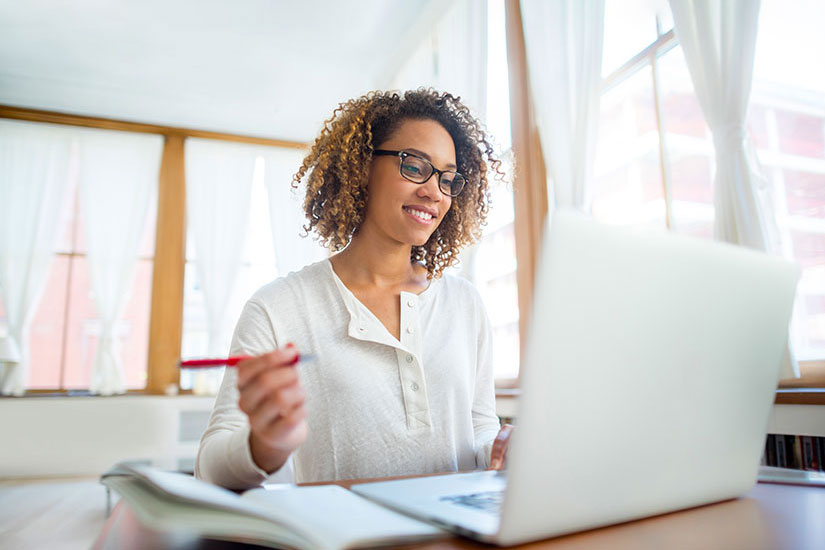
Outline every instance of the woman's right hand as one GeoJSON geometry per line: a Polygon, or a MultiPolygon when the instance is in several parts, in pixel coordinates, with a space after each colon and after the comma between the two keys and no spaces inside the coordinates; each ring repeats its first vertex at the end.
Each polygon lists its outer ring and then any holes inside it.
{"type": "Polygon", "coordinates": [[[306,440],[308,430],[306,421],[305,394],[300,384],[295,364],[298,356],[298,350],[290,344],[285,348],[239,362],[236,367],[239,393],[239,407],[249,417],[250,429],[250,448],[253,460],[262,470],[271,473],[282,467],[292,452],[306,440]]]}

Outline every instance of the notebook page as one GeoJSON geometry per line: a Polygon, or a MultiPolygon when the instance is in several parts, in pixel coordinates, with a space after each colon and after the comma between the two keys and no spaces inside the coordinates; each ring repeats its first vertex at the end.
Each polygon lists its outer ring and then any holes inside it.
{"type": "Polygon", "coordinates": [[[270,490],[264,488],[247,491],[240,499],[255,505],[259,509],[271,512],[274,517],[288,517],[291,524],[324,540],[333,548],[353,548],[431,539],[446,536],[446,532],[428,524],[400,514],[374,503],[338,486],[329,485],[270,490]]]}

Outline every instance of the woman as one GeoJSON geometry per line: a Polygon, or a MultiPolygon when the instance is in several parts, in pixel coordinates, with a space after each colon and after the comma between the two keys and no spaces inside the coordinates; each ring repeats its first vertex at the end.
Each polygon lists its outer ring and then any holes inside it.
{"type": "Polygon", "coordinates": [[[296,186],[306,179],[306,231],[314,231],[324,245],[341,252],[264,286],[246,304],[235,331],[231,353],[254,356],[227,371],[198,454],[196,476],[235,490],[260,484],[265,478],[301,482],[469,470],[502,465],[508,428],[500,432],[495,410],[490,326],[477,291],[465,280],[441,274],[455,260],[461,247],[477,239],[488,210],[487,162],[498,172],[499,164],[481,126],[453,95],[422,89],[404,94],[374,92],[340,105],[326,125],[293,180],[296,186]],[[315,355],[315,361],[295,363],[299,353],[315,355]]]}

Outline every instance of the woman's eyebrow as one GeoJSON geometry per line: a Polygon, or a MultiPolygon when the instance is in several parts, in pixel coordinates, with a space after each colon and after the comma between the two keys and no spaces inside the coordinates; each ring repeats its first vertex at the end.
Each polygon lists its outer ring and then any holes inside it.
{"type": "MultiPolygon", "coordinates": [[[[424,158],[432,163],[432,159],[426,152],[413,148],[406,148],[402,150],[407,152],[416,154],[416,155],[424,158]]],[[[445,165],[447,169],[452,170],[456,170],[457,166],[454,164],[450,163],[445,165]]]]}

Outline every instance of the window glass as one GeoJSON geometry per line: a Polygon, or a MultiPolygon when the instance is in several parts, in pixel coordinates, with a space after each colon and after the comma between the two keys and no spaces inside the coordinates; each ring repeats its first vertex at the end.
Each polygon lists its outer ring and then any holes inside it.
{"type": "MultiPolygon", "coordinates": [[[[509,180],[501,181],[490,174],[489,178],[493,206],[481,239],[473,252],[473,270],[472,277],[485,304],[492,326],[495,375],[497,379],[511,379],[518,378],[520,342],[516,252],[515,245],[513,195],[509,180]]],[[[506,163],[501,169],[512,175],[512,165],[509,160],[509,150],[506,163]]]]}
{"type": "MultiPolygon", "coordinates": [[[[69,263],[69,256],[57,255],[53,258],[43,295],[31,322],[30,335],[30,365],[27,389],[54,389],[62,387],[62,367],[64,347],[64,335],[67,301],[67,287],[69,263]]],[[[0,318],[4,315],[0,305],[0,318]]]]}
{"type": "Polygon", "coordinates": [[[488,36],[487,127],[496,142],[496,152],[503,161],[501,169],[508,177],[503,181],[491,173],[487,175],[493,199],[487,225],[483,228],[482,239],[471,252],[462,254],[462,262],[472,263],[470,277],[474,281],[484,303],[492,326],[494,371],[496,379],[513,379],[518,377],[520,347],[518,295],[514,230],[514,209],[512,179],[510,108],[504,8],[504,3],[497,0],[489,0],[488,5],[488,36]]]}
{"type": "Polygon", "coordinates": [[[502,152],[511,147],[511,121],[505,21],[504,1],[499,0],[488,0],[488,59],[487,82],[487,128],[499,145],[502,152]]]}
{"type": "Polygon", "coordinates": [[[592,212],[595,218],[606,223],[637,225],[662,229],[666,227],[664,195],[659,154],[659,140],[652,84],[652,74],[650,66],[645,66],[602,95],[601,110],[593,178],[592,212]]]}
{"type": "Polygon", "coordinates": [[[825,100],[825,71],[813,68],[822,66],[821,55],[825,48],[825,35],[821,30],[821,21],[825,20],[825,4],[817,0],[797,0],[791,3],[774,0],[764,0],[761,5],[750,107],[747,120],[749,132],[753,137],[775,207],[785,254],[799,262],[802,270],[791,329],[792,342],[798,359],[825,359],[825,100]]]}
{"type": "Polygon", "coordinates": [[[76,211],[78,207],[76,198],[77,192],[77,184],[79,173],[79,156],[77,148],[77,143],[73,142],[71,150],[69,165],[67,187],[64,196],[66,198],[60,213],[58,222],[60,226],[58,230],[58,234],[55,253],[71,254],[76,249],[75,244],[76,237],[80,230],[77,224],[76,211]]]}
{"type": "Polygon", "coordinates": [[[606,77],[612,73],[649,45],[657,40],[656,23],[656,16],[657,10],[661,11],[664,3],[653,0],[605,0],[605,11],[602,66],[602,76],[606,77]]]}
{"type": "MultiPolygon", "coordinates": [[[[814,0],[801,0],[791,3],[767,0],[761,5],[751,97],[746,124],[768,184],[764,190],[775,208],[783,253],[798,262],[803,269],[790,334],[798,359],[825,359],[825,102],[825,71],[811,69],[821,65],[821,52],[825,50],[825,36],[817,26],[825,17],[825,4],[814,0]]],[[[654,175],[654,141],[650,136],[655,119],[649,63],[603,94],[599,141],[595,166],[593,213],[597,218],[612,222],[657,225],[665,210],[659,206],[661,196],[651,191],[662,180],[654,175]]],[[[681,233],[712,239],[714,214],[713,201],[713,180],[715,172],[715,155],[712,138],[694,92],[681,48],[677,46],[657,57],[657,80],[664,134],[672,229],[681,233]]],[[[608,31],[615,33],[617,3],[608,2],[605,44],[606,59],[622,50],[612,40],[608,31]]],[[[673,23],[667,10],[657,10],[662,33],[673,23]]],[[[620,66],[643,49],[637,37],[637,49],[612,65],[620,66]]]]}
{"type": "MultiPolygon", "coordinates": [[[[60,215],[56,250],[43,294],[33,316],[29,331],[30,359],[27,389],[88,389],[91,382],[91,372],[100,331],[100,320],[93,299],[86,256],[82,210],[77,205],[78,150],[74,145],[70,161],[69,178],[65,204],[60,215]]],[[[127,389],[144,389],[147,375],[148,342],[155,227],[157,205],[154,201],[149,207],[141,238],[139,256],[115,331],[127,389]]],[[[5,325],[2,312],[0,310],[0,325],[5,325]]]]}
{"type": "MultiPolygon", "coordinates": [[[[88,262],[84,256],[72,257],[70,288],[68,306],[63,383],[64,389],[85,389],[89,387],[92,369],[101,331],[101,322],[96,310],[90,284],[88,262]]],[[[132,286],[119,319],[115,324],[114,331],[127,389],[143,389],[146,383],[148,351],[149,321],[151,298],[152,260],[139,260],[136,266],[132,286]]]]}

